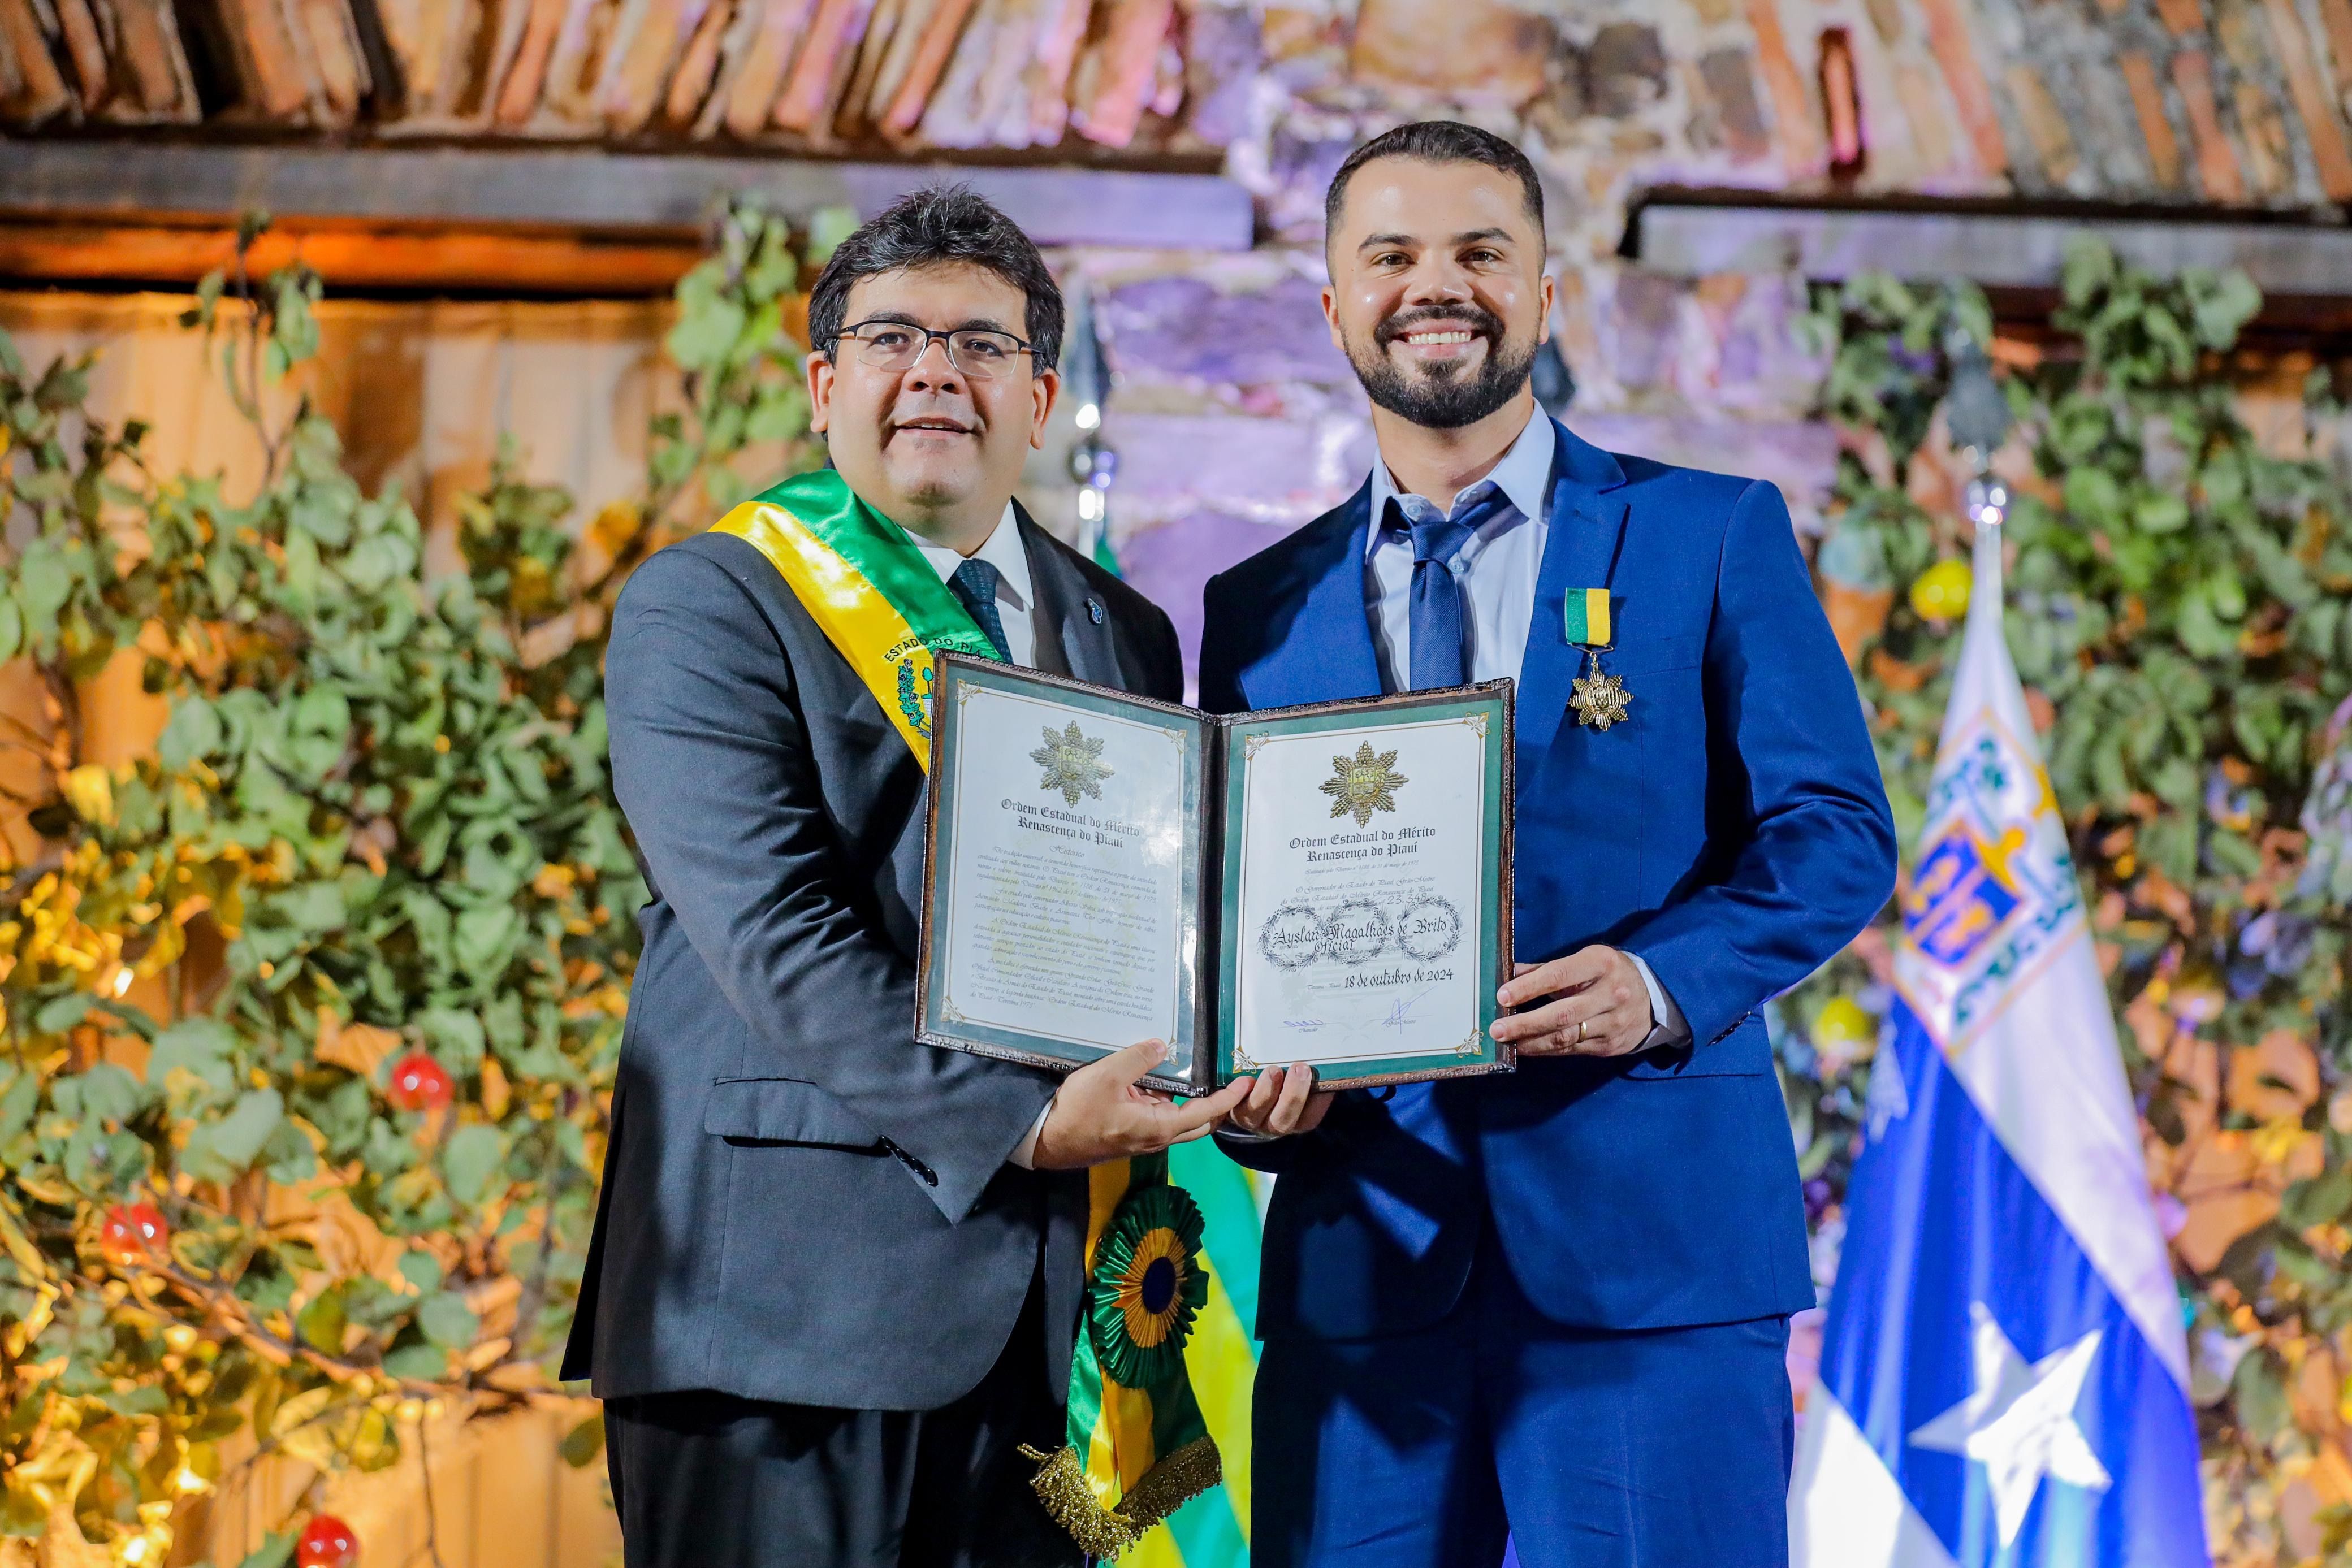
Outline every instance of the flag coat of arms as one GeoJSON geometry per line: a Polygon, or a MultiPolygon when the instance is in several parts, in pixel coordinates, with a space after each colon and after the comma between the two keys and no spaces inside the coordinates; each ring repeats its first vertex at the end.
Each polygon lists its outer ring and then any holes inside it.
{"type": "Polygon", "coordinates": [[[1845,1244],[1791,1486],[1791,1557],[1799,1568],[2203,1568],[2210,1563],[2180,1301],[2153,1210],[2134,1106],[2065,835],[2002,633],[2000,528],[1979,528],[1971,605],[1911,877],[1903,893],[1896,993],[1869,1082],[1864,1150],[1851,1180],[1845,1244]]]}

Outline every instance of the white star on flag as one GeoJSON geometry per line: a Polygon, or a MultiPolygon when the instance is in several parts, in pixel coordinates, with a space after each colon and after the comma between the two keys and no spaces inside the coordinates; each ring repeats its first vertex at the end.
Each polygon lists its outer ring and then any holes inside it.
{"type": "Polygon", "coordinates": [[[2089,1447],[2073,1411],[2101,1343],[2104,1331],[2096,1331],[2029,1366],[1982,1302],[1971,1301],[1975,1392],[1911,1434],[1915,1447],[1963,1455],[1983,1465],[1993,1502],[2000,1542],[2004,1550],[2015,1542],[2043,1476],[2095,1491],[2105,1490],[2113,1479],[2089,1447]]]}

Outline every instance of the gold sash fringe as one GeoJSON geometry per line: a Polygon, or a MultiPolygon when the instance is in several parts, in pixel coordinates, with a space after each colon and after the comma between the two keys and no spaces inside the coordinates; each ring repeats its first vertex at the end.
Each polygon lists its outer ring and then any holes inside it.
{"type": "Polygon", "coordinates": [[[1091,1558],[1115,1559],[1137,1544],[1149,1531],[1191,1500],[1220,1483],[1223,1465],[1214,1441],[1202,1437],[1163,1458],[1125,1494],[1116,1510],[1105,1510],[1086,1480],[1084,1463],[1072,1447],[1066,1446],[1050,1455],[1024,1444],[1020,1450],[1025,1457],[1045,1462],[1031,1484],[1048,1513],[1091,1558]]]}

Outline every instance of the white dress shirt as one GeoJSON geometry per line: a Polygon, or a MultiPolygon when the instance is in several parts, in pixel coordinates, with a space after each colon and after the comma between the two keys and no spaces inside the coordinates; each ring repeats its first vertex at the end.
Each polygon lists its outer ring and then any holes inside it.
{"type": "MultiPolygon", "coordinates": [[[[1036,643],[1034,581],[1013,504],[1009,500],[998,525],[971,558],[988,561],[1000,573],[996,597],[1008,653],[1013,664],[1034,667],[1036,643]]],[[[908,537],[946,584],[967,559],[963,554],[909,533],[908,537]]],[[[1050,1099],[1008,1158],[1008,1162],[1022,1168],[1034,1168],[1034,1146],[1054,1103],[1050,1099]]]]}
{"type": "MultiPolygon", "coordinates": [[[[1028,559],[1012,503],[1008,502],[1000,522],[972,556],[995,567],[999,574],[997,601],[1010,658],[1014,664],[1034,667],[1036,637],[1034,616],[1035,596],[1028,559]]],[[[918,535],[908,535],[946,584],[967,558],[951,548],[933,544],[918,535]]]]}
{"type": "MultiPolygon", "coordinates": [[[[1468,677],[1473,682],[1518,677],[1535,613],[1537,587],[1549,529],[1548,496],[1558,439],[1550,418],[1539,409],[1487,476],[1444,501],[1402,493],[1385,462],[1376,460],[1370,479],[1370,517],[1364,575],[1365,601],[1387,689],[1400,691],[1410,688],[1410,601],[1414,553],[1409,531],[1385,526],[1392,499],[1410,516],[1420,509],[1449,516],[1491,486],[1507,502],[1465,542],[1453,567],[1463,597],[1468,677]]],[[[1628,954],[1649,992],[1654,1028],[1642,1049],[1686,1043],[1691,1038],[1687,1022],[1642,957],[1628,954]]]]}

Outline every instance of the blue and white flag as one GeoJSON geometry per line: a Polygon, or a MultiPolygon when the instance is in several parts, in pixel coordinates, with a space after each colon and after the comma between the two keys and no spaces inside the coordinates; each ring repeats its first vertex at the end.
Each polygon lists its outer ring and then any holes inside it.
{"type": "Polygon", "coordinates": [[[2207,1568],[2198,1446],[2179,1299],[2151,1204],[2139,1128],[2065,835],[2002,633],[2000,528],[1979,528],[1972,601],[1904,913],[1895,998],[1872,1072],[1864,1150],[1850,1185],[1845,1243],[1790,1492],[1792,1560],[1799,1568],[2207,1568]]]}

